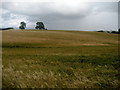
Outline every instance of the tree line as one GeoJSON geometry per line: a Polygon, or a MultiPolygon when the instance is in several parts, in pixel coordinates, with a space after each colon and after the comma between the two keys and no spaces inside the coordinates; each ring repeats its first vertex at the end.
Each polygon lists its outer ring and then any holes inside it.
{"type": "MultiPolygon", "coordinates": [[[[35,28],[36,29],[41,29],[48,30],[46,29],[45,28],[45,24],[44,26],[43,22],[37,22],[35,28]]],[[[20,29],[25,29],[26,27],[26,23],[24,22],[20,22],[19,30],[20,29]]]]}
{"type": "Polygon", "coordinates": [[[96,32],[104,32],[109,33],[120,34],[120,29],[117,30],[119,31],[108,31],[100,30],[96,32]]]}

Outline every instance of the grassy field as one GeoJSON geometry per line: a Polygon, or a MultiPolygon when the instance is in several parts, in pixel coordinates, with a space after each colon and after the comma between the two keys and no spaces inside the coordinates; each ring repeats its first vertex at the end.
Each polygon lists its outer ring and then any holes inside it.
{"type": "Polygon", "coordinates": [[[2,32],[0,30],[0,88],[2,88],[2,32]]]}
{"type": "Polygon", "coordinates": [[[113,34],[88,31],[63,31],[47,30],[43,31],[33,30],[10,30],[6,31],[2,31],[2,52],[3,74],[3,88],[118,88],[120,83],[119,82],[119,74],[118,69],[119,71],[118,49],[118,36],[117,34],[113,34]]]}

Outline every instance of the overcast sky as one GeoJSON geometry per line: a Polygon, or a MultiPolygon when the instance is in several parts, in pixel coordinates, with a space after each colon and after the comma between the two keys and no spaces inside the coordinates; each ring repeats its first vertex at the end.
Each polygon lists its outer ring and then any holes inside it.
{"type": "Polygon", "coordinates": [[[54,0],[51,1],[53,2],[39,2],[35,0],[32,0],[37,2],[15,2],[10,2],[10,0],[7,1],[9,2],[2,2],[0,21],[1,24],[2,22],[2,27],[11,27],[18,28],[20,24],[21,21],[23,21],[27,23],[27,28],[30,29],[34,29],[35,27],[36,22],[42,22],[44,23],[46,28],[52,30],[89,30],[93,31],[102,29],[105,30],[117,30],[118,28],[118,2],[80,2],[73,0],[69,0],[62,2],[57,2],[54,0]]]}

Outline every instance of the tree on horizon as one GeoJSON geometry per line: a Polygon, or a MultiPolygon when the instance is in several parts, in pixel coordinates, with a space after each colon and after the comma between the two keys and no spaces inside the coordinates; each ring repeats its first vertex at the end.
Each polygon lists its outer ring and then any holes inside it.
{"type": "Polygon", "coordinates": [[[20,29],[25,29],[26,27],[26,23],[25,22],[21,22],[19,28],[20,29]]]}
{"type": "Polygon", "coordinates": [[[36,25],[35,29],[45,29],[45,27],[43,23],[44,22],[37,22],[36,25]]]}

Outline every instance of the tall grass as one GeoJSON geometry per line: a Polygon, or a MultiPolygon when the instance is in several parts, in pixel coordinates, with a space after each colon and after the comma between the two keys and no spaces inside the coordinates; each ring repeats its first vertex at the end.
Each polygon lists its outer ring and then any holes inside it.
{"type": "Polygon", "coordinates": [[[119,74],[118,69],[119,71],[118,47],[117,43],[118,45],[117,35],[104,33],[77,31],[24,31],[17,30],[19,31],[3,31],[3,59],[2,57],[3,63],[3,88],[118,88],[120,83],[119,82],[119,74]]]}

